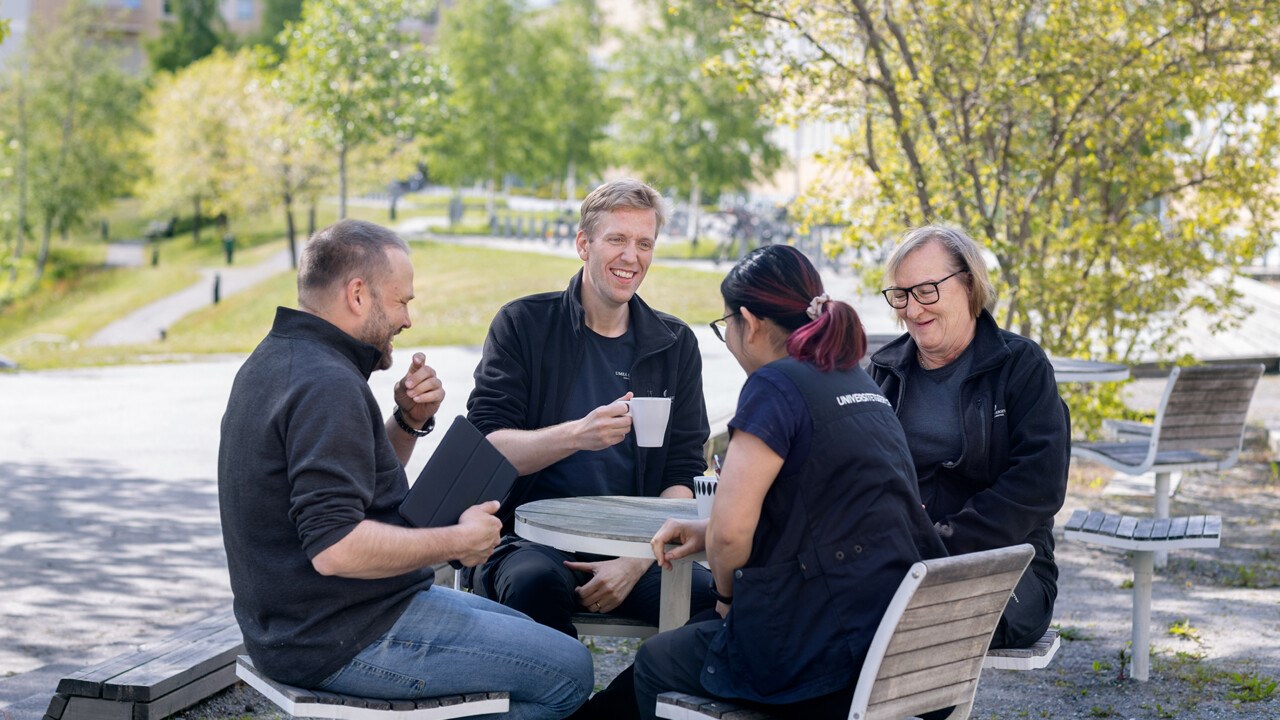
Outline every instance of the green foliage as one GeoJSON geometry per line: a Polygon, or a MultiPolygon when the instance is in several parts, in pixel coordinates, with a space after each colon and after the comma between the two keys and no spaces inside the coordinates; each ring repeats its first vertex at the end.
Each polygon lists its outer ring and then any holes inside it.
{"type": "Polygon", "coordinates": [[[774,125],[765,119],[761,110],[769,94],[764,85],[733,67],[736,59],[755,53],[751,47],[733,47],[724,37],[733,17],[715,4],[698,2],[656,3],[662,10],[659,23],[624,33],[616,59],[619,94],[616,138],[618,159],[657,187],[672,190],[698,204],[702,194],[714,199],[724,192],[740,191],[778,169],[782,152],[768,139],[774,125]]]}
{"type": "Polygon", "coordinates": [[[876,249],[909,227],[928,222],[954,223],[967,229],[995,255],[1001,324],[1036,340],[1050,353],[1132,359],[1149,351],[1167,354],[1191,307],[1224,321],[1231,320],[1231,272],[1257,255],[1280,215],[1274,190],[1280,157],[1280,116],[1273,91],[1280,56],[1273,29],[1280,23],[1280,4],[1263,0],[1161,0],[1134,4],[1040,0],[971,4],[934,0],[823,4],[757,0],[742,4],[735,39],[747,66],[779,83],[775,107],[781,115],[847,128],[847,135],[824,159],[829,172],[809,189],[799,208],[810,220],[849,223],[848,243],[876,249]]]}
{"type": "Polygon", "coordinates": [[[286,57],[280,68],[280,86],[283,99],[302,112],[309,133],[336,154],[341,217],[345,217],[348,188],[348,161],[353,159],[352,153],[383,142],[396,147],[405,146],[436,125],[442,84],[436,67],[430,62],[425,48],[412,35],[400,29],[401,22],[428,14],[422,0],[313,0],[304,5],[301,21],[285,25],[286,57]]]}
{"type": "Polygon", "coordinates": [[[187,66],[175,73],[157,76],[149,95],[144,119],[151,130],[143,145],[150,173],[139,186],[139,192],[146,199],[150,210],[160,216],[191,213],[198,216],[234,215],[244,207],[244,195],[236,191],[251,179],[252,161],[247,140],[260,130],[253,114],[246,112],[245,90],[253,77],[254,67],[245,54],[231,55],[219,48],[210,55],[187,66]]]}
{"type": "Polygon", "coordinates": [[[23,267],[24,239],[37,230],[40,240],[34,270],[37,284],[51,257],[50,244],[54,231],[65,236],[128,184],[137,164],[134,140],[139,129],[135,119],[140,95],[139,81],[121,72],[119,54],[97,40],[95,9],[80,1],[70,3],[55,24],[33,23],[25,44],[0,88],[0,130],[7,157],[0,180],[3,211],[15,225],[14,263],[10,265],[10,293],[18,269],[23,267]]]}
{"type": "Polygon", "coordinates": [[[1198,643],[1200,642],[1200,634],[1198,630],[1190,625],[1189,619],[1186,618],[1173,622],[1168,629],[1169,635],[1198,643]]]}
{"type": "Polygon", "coordinates": [[[288,23],[298,21],[302,14],[303,0],[263,0],[262,6],[261,25],[258,32],[252,40],[255,44],[272,47],[277,53],[281,53],[285,50],[286,38],[281,34],[288,23]]]}
{"type": "Polygon", "coordinates": [[[1059,637],[1064,641],[1069,642],[1089,639],[1080,628],[1072,626],[1057,626],[1059,633],[1059,637]]]}
{"type": "Polygon", "coordinates": [[[1243,703],[1258,702],[1266,701],[1275,695],[1277,687],[1277,680],[1249,673],[1231,673],[1230,678],[1234,688],[1227,693],[1227,697],[1232,700],[1243,703]]]}
{"type": "Polygon", "coordinates": [[[565,178],[567,195],[578,180],[586,180],[603,165],[597,149],[610,114],[601,72],[589,58],[587,39],[598,34],[599,19],[592,2],[565,2],[534,12],[521,0],[461,0],[444,13],[439,49],[450,84],[446,102],[447,120],[431,142],[433,172],[444,181],[458,184],[480,180],[490,188],[490,203],[503,180],[513,175],[534,182],[565,178]]]}
{"type": "Polygon", "coordinates": [[[173,20],[162,24],[160,34],[143,42],[153,70],[159,72],[175,72],[210,54],[217,48],[224,45],[230,35],[219,9],[219,0],[169,0],[173,20]]]}

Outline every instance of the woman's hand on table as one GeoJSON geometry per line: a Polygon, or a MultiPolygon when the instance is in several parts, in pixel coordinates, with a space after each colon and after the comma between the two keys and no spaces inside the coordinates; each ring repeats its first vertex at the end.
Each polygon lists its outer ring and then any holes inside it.
{"type": "Polygon", "coordinates": [[[585,584],[575,589],[583,607],[592,612],[607,613],[618,607],[630,593],[636,584],[652,564],[647,558],[617,558],[612,560],[593,562],[581,562],[565,561],[564,566],[570,570],[592,574],[592,579],[585,584]]]}
{"type": "Polygon", "coordinates": [[[667,520],[650,541],[655,558],[663,569],[668,570],[672,569],[672,561],[705,551],[707,519],[690,520],[673,518],[667,520]],[[667,550],[667,544],[677,544],[677,547],[667,550]]]}

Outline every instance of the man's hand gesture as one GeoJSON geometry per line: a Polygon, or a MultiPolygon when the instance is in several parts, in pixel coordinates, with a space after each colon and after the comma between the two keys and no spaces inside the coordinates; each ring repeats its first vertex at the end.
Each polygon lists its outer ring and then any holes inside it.
{"type": "Polygon", "coordinates": [[[406,422],[413,427],[420,428],[437,412],[445,397],[445,392],[441,381],[433,368],[425,364],[425,354],[415,353],[404,377],[394,385],[394,399],[406,422]]]}

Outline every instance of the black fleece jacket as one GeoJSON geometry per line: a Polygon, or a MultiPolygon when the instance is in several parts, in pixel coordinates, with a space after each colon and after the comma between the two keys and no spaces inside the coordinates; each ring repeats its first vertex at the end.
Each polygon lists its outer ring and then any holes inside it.
{"type": "Polygon", "coordinates": [[[382,353],[315,315],[279,307],[272,330],[238,371],[222,423],[219,453],[219,502],[235,612],[247,649],[256,666],[274,680],[314,688],[394,625],[415,593],[429,589],[435,574],[428,568],[377,581],[322,575],[314,569],[311,559],[346,536],[364,519],[404,526],[396,510],[408,489],[406,474],[386,434],[381,412],[367,382],[382,353]]]}
{"type": "MultiPolygon", "coordinates": [[[[474,373],[475,385],[468,402],[468,417],[485,435],[501,429],[534,430],[564,422],[564,406],[572,385],[576,382],[586,346],[584,311],[580,300],[581,270],[563,292],[549,292],[520,298],[505,305],[494,318],[484,344],[482,358],[474,373]]],[[[636,338],[635,357],[631,373],[631,390],[638,396],[674,397],[664,445],[654,448],[634,447],[634,432],[624,441],[633,443],[635,462],[634,496],[656,496],[669,487],[679,485],[692,488],[692,479],[705,472],[703,448],[710,432],[702,389],[702,362],[696,338],[690,328],[679,318],[653,310],[637,295],[629,301],[630,323],[636,338]]],[[[511,500],[503,507],[504,522],[541,473],[521,477],[511,500]]]]}
{"type": "MultiPolygon", "coordinates": [[[[957,460],[919,471],[920,496],[932,521],[949,526],[952,533],[942,539],[952,555],[1029,542],[1036,548],[1032,569],[1043,577],[1057,579],[1053,558],[1053,518],[1065,500],[1070,453],[1070,415],[1057,390],[1053,369],[1042,349],[1026,337],[1000,329],[985,310],[977,319],[972,369],[961,387],[959,401],[964,435],[962,454],[957,460]]],[[[909,363],[916,361],[916,344],[906,333],[872,355],[871,375],[896,409],[900,405],[909,363]]]]}

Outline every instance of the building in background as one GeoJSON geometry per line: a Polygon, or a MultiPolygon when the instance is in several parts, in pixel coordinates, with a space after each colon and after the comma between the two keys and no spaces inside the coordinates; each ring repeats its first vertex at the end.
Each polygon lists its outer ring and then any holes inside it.
{"type": "MultiPolygon", "coordinates": [[[[123,63],[127,71],[140,72],[145,70],[148,62],[142,41],[159,33],[162,26],[173,18],[174,0],[86,0],[87,4],[97,9],[101,16],[100,25],[103,34],[119,44],[125,52],[123,63]]],[[[0,17],[11,19],[11,35],[0,47],[0,69],[5,68],[21,47],[27,34],[34,25],[56,23],[74,0],[0,0],[0,17]]],[[[219,0],[218,6],[229,30],[236,35],[243,36],[256,31],[261,25],[263,0],[219,0]]]]}

